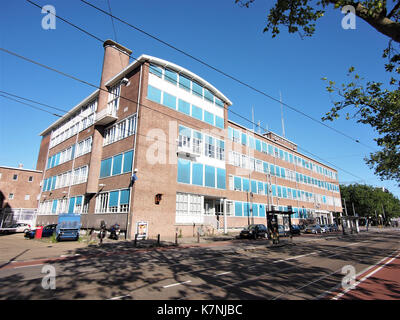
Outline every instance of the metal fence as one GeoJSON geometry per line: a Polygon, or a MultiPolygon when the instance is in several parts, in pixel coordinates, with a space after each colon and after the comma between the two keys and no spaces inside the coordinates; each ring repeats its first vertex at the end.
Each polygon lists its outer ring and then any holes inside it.
{"type": "Polygon", "coordinates": [[[26,223],[32,225],[30,226],[34,226],[37,214],[37,209],[31,209],[17,208],[13,209],[9,208],[4,208],[6,209],[0,209],[0,228],[3,227],[7,227],[13,224],[18,223],[26,223]]]}

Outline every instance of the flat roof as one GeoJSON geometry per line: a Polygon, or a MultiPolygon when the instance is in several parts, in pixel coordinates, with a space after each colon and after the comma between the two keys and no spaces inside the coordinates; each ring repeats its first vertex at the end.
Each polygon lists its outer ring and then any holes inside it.
{"type": "Polygon", "coordinates": [[[29,169],[16,167],[2,166],[0,164],[0,168],[8,169],[13,170],[29,171],[31,172],[42,173],[43,171],[33,169],[29,169]]]}

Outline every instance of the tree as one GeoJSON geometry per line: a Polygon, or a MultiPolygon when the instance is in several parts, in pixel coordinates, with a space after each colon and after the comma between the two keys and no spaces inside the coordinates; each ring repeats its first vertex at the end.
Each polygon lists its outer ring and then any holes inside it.
{"type": "Polygon", "coordinates": [[[400,200],[390,193],[382,190],[382,188],[377,188],[367,185],[354,184],[350,185],[340,185],[341,195],[343,202],[345,198],[348,214],[353,216],[352,205],[354,203],[355,212],[360,216],[365,217],[367,216],[374,217],[376,212],[383,216],[383,211],[386,218],[396,217],[400,217],[400,200]]]}
{"type": "MultiPolygon", "coordinates": [[[[275,0],[274,5],[269,11],[264,32],[271,32],[274,39],[280,32],[280,27],[287,27],[288,33],[298,33],[302,38],[312,36],[315,31],[316,21],[322,17],[327,9],[340,9],[349,5],[355,9],[356,16],[364,20],[377,31],[388,38],[388,46],[383,51],[383,58],[388,60],[384,69],[392,75],[390,81],[385,87],[382,82],[367,81],[355,73],[354,67],[349,68],[348,76],[351,77],[350,83],[337,86],[335,82],[323,78],[327,83],[327,91],[334,95],[332,109],[322,117],[322,121],[333,121],[339,117],[341,112],[346,109],[346,119],[354,119],[358,122],[369,125],[379,134],[375,141],[381,149],[374,153],[370,153],[369,158],[364,159],[369,166],[382,179],[396,180],[400,184],[400,83],[399,79],[400,69],[400,0],[394,0],[390,8],[386,1],[368,0],[358,2],[345,0],[275,0]]],[[[245,7],[249,7],[255,0],[234,0],[245,7]]]]}

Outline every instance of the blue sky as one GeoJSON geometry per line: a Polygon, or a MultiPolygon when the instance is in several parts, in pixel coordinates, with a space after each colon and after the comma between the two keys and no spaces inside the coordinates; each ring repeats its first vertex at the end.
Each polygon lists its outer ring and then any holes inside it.
{"type": "MultiPolygon", "coordinates": [[[[113,14],[133,24],[276,98],[282,93],[282,101],[319,120],[332,107],[331,98],[325,89],[326,83],[320,79],[326,77],[339,83],[347,82],[346,71],[353,65],[361,76],[378,81],[387,81],[388,77],[383,68],[382,50],[387,46],[387,39],[358,18],[355,30],[343,30],[340,24],[344,15],[338,10],[329,10],[318,23],[316,34],[311,38],[302,39],[296,34],[288,34],[284,29],[275,40],[267,33],[263,33],[269,2],[258,0],[248,9],[235,5],[234,0],[205,1],[159,0],[135,1],[110,0],[113,14]]],[[[103,55],[102,44],[58,19],[55,30],[45,30],[40,26],[43,15],[38,8],[22,0],[5,2],[0,13],[1,47],[16,52],[92,83],[99,84],[103,55]]],[[[250,119],[254,107],[255,121],[281,135],[281,112],[279,104],[215,72],[187,57],[120,23],[115,21],[118,42],[133,50],[134,58],[146,53],[170,61],[189,69],[204,78],[215,86],[233,102],[232,110],[250,119]]],[[[284,107],[286,137],[305,149],[363,179],[363,181],[339,169],[339,182],[344,183],[357,182],[386,187],[399,198],[400,188],[392,181],[380,181],[362,160],[371,150],[350,140],[284,107]]],[[[9,92],[67,110],[74,106],[95,89],[0,52],[0,90],[9,92]]],[[[35,168],[41,139],[39,133],[56,120],[55,116],[27,107],[0,97],[0,165],[13,166],[23,163],[25,168],[35,168]]],[[[56,9],[56,13],[103,39],[114,38],[110,17],[99,12],[77,0],[32,0],[41,5],[52,4],[56,9]]],[[[376,149],[373,139],[377,134],[369,127],[344,118],[328,124],[376,149]]],[[[251,124],[230,113],[230,119],[250,128],[251,124]]],[[[107,0],[90,0],[93,4],[107,10],[107,0]]]]}

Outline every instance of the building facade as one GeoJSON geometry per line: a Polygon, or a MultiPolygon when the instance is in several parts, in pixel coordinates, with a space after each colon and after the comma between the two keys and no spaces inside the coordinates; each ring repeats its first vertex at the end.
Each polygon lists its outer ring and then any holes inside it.
{"type": "Polygon", "coordinates": [[[119,223],[131,239],[136,233],[171,238],[177,233],[183,236],[195,235],[199,231],[213,231],[266,222],[266,211],[272,205],[284,212],[289,205],[293,207],[293,223],[300,223],[301,219],[312,218],[321,223],[333,223],[332,213],[342,212],[337,172],[331,168],[299,153],[295,144],[271,132],[259,134],[229,120],[228,111],[231,101],[206,80],[178,65],[155,57],[143,55],[129,64],[130,50],[108,39],[104,44],[105,52],[100,87],[63,117],[43,131],[37,169],[43,171],[38,220],[40,224],[53,223],[61,212],[81,213],[84,228],[99,228],[102,219],[109,224],[119,223]]]}
{"type": "Polygon", "coordinates": [[[34,224],[36,216],[38,204],[38,196],[40,192],[40,185],[42,178],[42,171],[24,169],[21,164],[18,168],[12,167],[0,166],[0,227],[19,222],[31,224],[34,224]]]}

